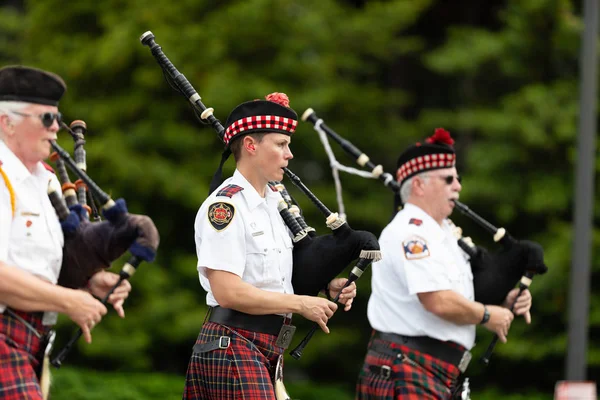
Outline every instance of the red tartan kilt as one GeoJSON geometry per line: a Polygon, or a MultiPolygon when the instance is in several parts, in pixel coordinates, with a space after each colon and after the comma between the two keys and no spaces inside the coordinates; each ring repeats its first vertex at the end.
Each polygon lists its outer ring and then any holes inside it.
{"type": "Polygon", "coordinates": [[[356,400],[418,400],[429,399],[434,400],[451,399],[451,388],[460,373],[457,367],[424,353],[416,351],[404,346],[372,337],[369,343],[369,348],[362,368],[360,372],[356,390],[356,400]],[[407,357],[408,361],[402,356],[395,357],[370,350],[372,345],[376,342],[380,345],[384,345],[407,357]],[[391,367],[391,373],[389,379],[371,371],[370,366],[380,367],[385,365],[391,367]]]}
{"type": "Polygon", "coordinates": [[[216,323],[206,322],[203,326],[196,342],[197,344],[210,342],[222,336],[230,336],[230,346],[226,349],[217,349],[209,352],[198,354],[192,353],[188,367],[184,394],[183,399],[224,400],[252,399],[257,400],[275,400],[273,384],[273,377],[278,357],[282,354],[283,349],[275,345],[276,335],[258,333],[236,328],[232,329],[216,323]]]}
{"type": "MultiPolygon", "coordinates": [[[[4,400],[41,399],[41,392],[36,372],[40,362],[38,358],[42,341],[28,328],[24,324],[10,316],[0,313],[0,398],[4,400]]],[[[42,325],[43,313],[26,313],[12,310],[36,328],[42,336],[51,328],[42,325]]]]}

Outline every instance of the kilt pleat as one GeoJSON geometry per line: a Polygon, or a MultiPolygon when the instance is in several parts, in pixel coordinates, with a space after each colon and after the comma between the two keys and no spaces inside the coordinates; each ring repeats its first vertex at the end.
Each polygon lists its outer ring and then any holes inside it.
{"type": "Polygon", "coordinates": [[[195,344],[208,343],[222,336],[230,336],[230,346],[226,349],[217,349],[203,353],[193,353],[189,362],[183,399],[224,400],[275,400],[274,390],[272,380],[278,357],[284,350],[274,344],[278,336],[268,334],[253,332],[237,328],[233,329],[211,322],[206,322],[203,326],[195,344]]]}
{"type": "Polygon", "coordinates": [[[413,350],[405,346],[392,342],[379,339],[372,336],[369,345],[365,360],[360,372],[356,388],[356,400],[441,400],[450,399],[452,394],[451,389],[460,373],[456,366],[433,357],[427,354],[413,350]],[[378,353],[371,349],[375,344],[393,349],[397,356],[378,353]],[[385,365],[391,368],[390,376],[386,377],[373,371],[371,367],[380,367],[385,365]]]}
{"type": "MultiPolygon", "coordinates": [[[[41,339],[22,323],[11,316],[4,314],[0,314],[0,399],[7,400],[36,400],[43,399],[36,370],[39,366],[40,361],[37,357],[43,344],[41,339]]],[[[43,335],[50,329],[42,325],[43,313],[26,313],[12,310],[32,325],[41,334],[43,335]]]]}

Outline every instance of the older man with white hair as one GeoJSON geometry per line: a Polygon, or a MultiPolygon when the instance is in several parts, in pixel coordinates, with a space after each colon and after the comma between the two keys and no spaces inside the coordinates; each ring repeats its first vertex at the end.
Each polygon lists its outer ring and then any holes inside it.
{"type": "MultiPolygon", "coordinates": [[[[64,313],[80,327],[87,342],[91,342],[91,330],[108,310],[95,296],[104,297],[118,281],[118,275],[104,271],[108,265],[97,265],[87,282],[80,282],[81,289],[60,286],[59,275],[64,268],[63,251],[65,241],[59,220],[47,194],[49,182],[59,183],[44,161],[51,153],[51,141],[56,140],[61,123],[61,114],[58,110],[58,103],[66,89],[65,83],[58,75],[38,69],[20,66],[8,66],[0,69],[0,399],[44,399],[48,389],[42,390],[40,382],[41,364],[52,327],[56,320],[57,313],[64,313]]],[[[85,252],[85,258],[97,264],[105,264],[108,258],[102,257],[102,242],[85,246],[75,240],[68,259],[77,261],[78,252],[85,252]]],[[[94,233],[94,238],[113,237],[117,229],[102,223],[87,223],[87,229],[76,230],[76,234],[94,233]]],[[[108,299],[120,315],[124,317],[123,302],[131,290],[130,284],[125,280],[108,299]]],[[[139,228],[123,222],[119,228],[121,237],[128,236],[121,247],[127,249],[139,228]]],[[[127,222],[131,219],[126,216],[123,220],[127,222]]]]}
{"type": "MultiPolygon", "coordinates": [[[[456,155],[453,147],[454,141],[446,130],[439,128],[425,142],[412,145],[399,156],[397,175],[403,208],[383,231],[379,240],[383,260],[374,263],[372,270],[372,292],[368,305],[368,318],[373,331],[357,386],[357,399],[449,399],[457,390],[460,374],[464,372],[470,359],[469,350],[474,346],[476,325],[480,324],[497,334],[504,343],[514,315],[507,307],[477,302],[474,295],[473,275],[468,255],[458,246],[449,217],[462,188],[456,168],[456,155]]],[[[528,317],[531,304],[531,294],[525,290],[516,301],[514,313],[528,317]]],[[[508,294],[505,304],[512,304],[519,293],[516,289],[508,294]]]]}

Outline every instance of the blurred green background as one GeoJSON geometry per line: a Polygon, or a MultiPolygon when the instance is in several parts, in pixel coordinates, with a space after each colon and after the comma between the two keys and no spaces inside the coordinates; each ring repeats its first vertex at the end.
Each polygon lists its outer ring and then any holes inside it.
{"type": "MultiPolygon", "coordinates": [[[[474,399],[551,399],[556,381],[565,378],[568,283],[570,266],[579,89],[579,50],[583,27],[580,2],[565,0],[464,0],[460,2],[425,0],[355,1],[329,0],[183,0],[177,1],[5,0],[0,8],[0,66],[17,63],[44,68],[62,75],[69,87],[60,109],[68,122],[80,118],[87,123],[88,174],[111,196],[126,198],[130,212],[151,215],[162,236],[156,263],[142,265],[132,280],[133,288],[124,321],[111,312],[95,329],[91,346],[80,341],[61,369],[54,371],[53,399],[180,399],[190,352],[206,312],[205,294],[198,283],[192,224],[223,150],[212,128],[198,124],[187,101],[169,87],[149,50],[138,42],[141,34],[150,29],[167,55],[223,122],[235,105],[277,91],[287,93],[298,114],[311,106],[328,125],[393,173],[400,150],[445,126],[457,140],[458,168],[464,179],[461,200],[497,226],[503,226],[517,238],[539,241],[544,245],[549,273],[533,281],[533,322],[529,327],[520,318],[513,323],[508,344],[498,346],[489,368],[473,362],[469,370],[474,399]]],[[[337,313],[330,323],[331,335],[317,333],[299,362],[287,356],[285,383],[293,399],[351,399],[370,331],[366,315],[371,276],[358,280],[359,296],[350,313],[337,313]]],[[[341,174],[348,217],[353,228],[380,233],[392,214],[392,195],[381,183],[341,174]]],[[[327,156],[310,124],[301,122],[291,144],[295,157],[289,166],[327,206],[337,209],[327,156]]],[[[588,378],[600,380],[600,258],[593,259],[588,378]]],[[[284,182],[303,208],[307,221],[321,233],[327,233],[322,216],[290,182],[284,182]]],[[[470,221],[457,214],[452,219],[477,243],[494,248],[491,238],[470,221]]],[[[593,248],[597,256],[600,242],[600,185],[596,182],[593,248]]],[[[58,348],[76,328],[66,318],[60,320],[58,348]]],[[[480,330],[474,356],[481,355],[492,335],[480,330]]],[[[298,317],[295,345],[311,326],[298,317]]],[[[331,144],[341,163],[353,164],[337,145],[331,144]]],[[[72,140],[64,132],[58,142],[72,151],[72,140]]],[[[230,159],[223,173],[229,177],[235,165],[230,159]]]]}

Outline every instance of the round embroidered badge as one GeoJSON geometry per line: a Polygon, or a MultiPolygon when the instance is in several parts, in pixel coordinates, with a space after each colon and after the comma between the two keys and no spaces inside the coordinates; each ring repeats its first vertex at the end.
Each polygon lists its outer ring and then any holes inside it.
{"type": "Polygon", "coordinates": [[[208,219],[215,230],[220,231],[226,228],[232,220],[235,213],[235,209],[233,205],[227,203],[221,202],[217,202],[210,205],[208,209],[208,219]]]}

